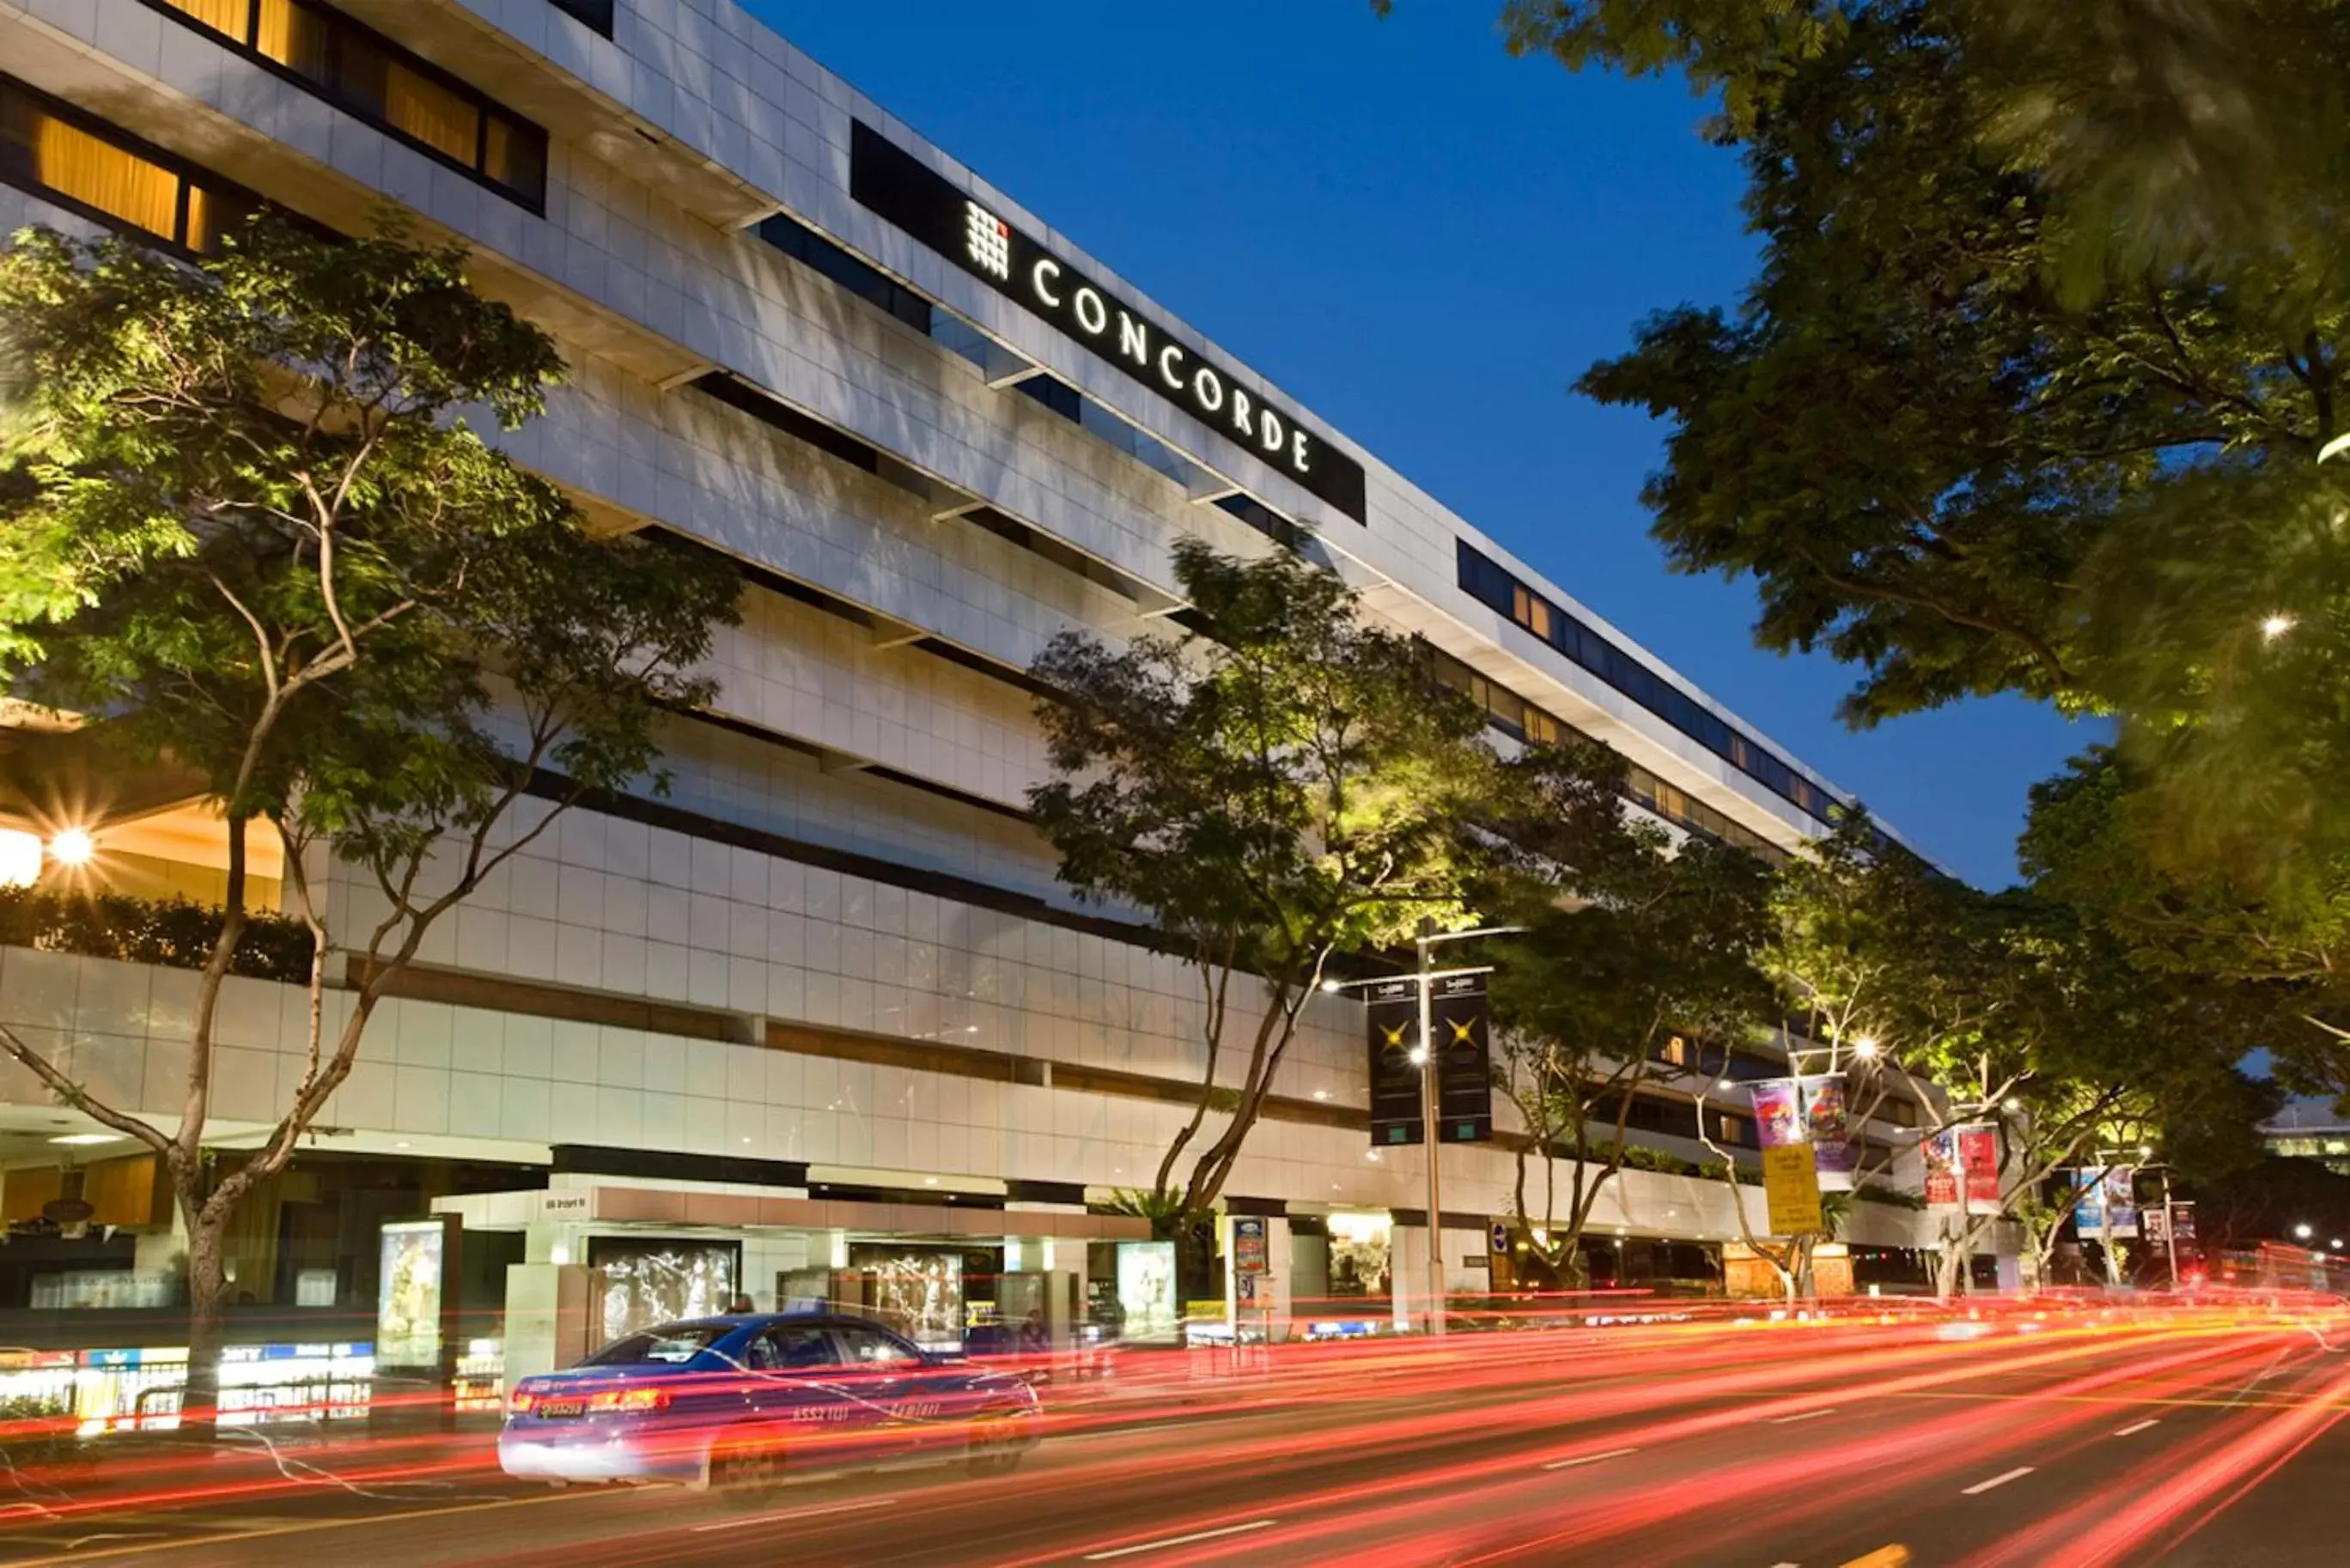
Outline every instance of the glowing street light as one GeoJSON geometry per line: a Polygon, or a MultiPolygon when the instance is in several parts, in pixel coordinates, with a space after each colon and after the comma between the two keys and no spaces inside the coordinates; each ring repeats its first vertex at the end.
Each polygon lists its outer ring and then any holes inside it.
{"type": "Polygon", "coordinates": [[[1855,1041],[1853,1049],[1856,1055],[1864,1060],[1873,1060],[1880,1054],[1880,1044],[1873,1036],[1862,1035],[1855,1041]]]}
{"type": "Polygon", "coordinates": [[[2272,614],[2263,618],[2260,625],[2261,633],[2264,641],[2272,642],[2291,631],[2297,624],[2297,618],[2290,613],[2282,612],[2272,614]]]}
{"type": "Polygon", "coordinates": [[[2314,1235],[2313,1226],[2305,1222],[2296,1224],[2293,1228],[2293,1233],[2296,1239],[2306,1241],[2314,1235]]]}
{"type": "Polygon", "coordinates": [[[88,829],[78,826],[69,826],[57,832],[49,840],[48,850],[51,858],[60,865],[69,867],[84,867],[94,858],[97,849],[95,839],[88,829]]]}

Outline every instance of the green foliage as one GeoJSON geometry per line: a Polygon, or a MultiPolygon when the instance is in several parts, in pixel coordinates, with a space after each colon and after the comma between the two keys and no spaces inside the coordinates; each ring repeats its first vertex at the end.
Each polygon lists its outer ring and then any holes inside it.
{"type": "Polygon", "coordinates": [[[1665,1151],[1631,1144],[1622,1150],[1620,1163],[1623,1168],[1669,1175],[1697,1176],[1705,1174],[1698,1163],[1665,1151]]]}
{"type": "MultiPolygon", "coordinates": [[[[203,969],[219,938],[225,913],[221,909],[181,899],[153,900],[113,894],[86,895],[0,887],[0,944],[186,969],[203,969]]],[[[247,918],[230,962],[230,973],[291,983],[307,982],[314,944],[308,928],[298,919],[257,911],[247,918]]]]}
{"type": "Polygon", "coordinates": [[[1398,944],[1428,922],[1443,929],[1468,923],[1467,878],[1474,846],[1463,828],[1490,795],[1495,766],[1476,712],[1428,682],[1408,639],[1367,627],[1342,580],[1283,552],[1243,562],[1188,538],[1175,546],[1175,571],[1206,632],[1112,645],[1073,632],[1055,639],[1033,670],[1059,697],[1038,705],[1054,776],[1029,793],[1038,827],[1061,857],[1060,878],[1084,898],[1139,908],[1181,943],[1205,990],[1203,1090],[1197,1112],[1171,1146],[1156,1186],[1170,1190],[1173,1163],[1201,1127],[1219,1082],[1233,976],[1253,976],[1264,992],[1228,1119],[1183,1184],[1187,1213],[1205,1213],[1225,1178],[1330,959],[1398,944]]]}
{"type": "Polygon", "coordinates": [[[31,396],[4,460],[20,482],[0,504],[0,673],[19,700],[112,716],[105,730],[136,756],[169,755],[201,771],[229,817],[279,822],[298,840],[331,835],[341,856],[383,871],[502,805],[513,775],[491,717],[494,689],[511,694],[545,745],[532,759],[589,784],[614,785],[651,765],[656,713],[704,697],[708,683],[688,673],[731,608],[733,583],[691,558],[631,541],[591,539],[563,494],[482,441],[459,412],[478,405],[508,425],[534,414],[561,363],[543,332],[469,290],[461,250],[413,248],[399,236],[328,243],[264,220],[196,272],[120,239],[92,247],[30,230],[0,262],[0,321],[31,396]]]}

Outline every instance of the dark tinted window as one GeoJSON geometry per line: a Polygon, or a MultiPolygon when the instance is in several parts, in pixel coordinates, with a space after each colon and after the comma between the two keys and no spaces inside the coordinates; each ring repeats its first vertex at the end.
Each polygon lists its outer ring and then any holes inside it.
{"type": "Polygon", "coordinates": [[[930,301],[786,214],[775,213],[759,223],[756,231],[759,238],[816,271],[833,282],[873,304],[927,337],[933,328],[932,307],[930,301]]]}
{"type": "Polygon", "coordinates": [[[612,36],[614,29],[614,0],[551,0],[557,9],[568,15],[607,37],[612,36]]]}
{"type": "Polygon", "coordinates": [[[839,1362],[831,1334],[819,1325],[800,1325],[774,1327],[760,1336],[759,1346],[767,1365],[780,1371],[835,1366],[839,1362]]]}

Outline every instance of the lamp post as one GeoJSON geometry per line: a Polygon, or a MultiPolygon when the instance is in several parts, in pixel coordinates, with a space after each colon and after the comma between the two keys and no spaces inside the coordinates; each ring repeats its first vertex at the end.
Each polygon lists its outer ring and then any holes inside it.
{"type": "MultiPolygon", "coordinates": [[[[1441,1236],[1441,1197],[1438,1062],[1431,1027],[1431,994],[1433,983],[1443,979],[1490,973],[1494,966],[1487,965],[1435,971],[1430,969],[1430,949],[1438,943],[1522,932],[1527,928],[1508,926],[1449,932],[1423,932],[1415,939],[1418,1033],[1415,1059],[1420,1069],[1422,1136],[1426,1149],[1429,1243],[1428,1281],[1430,1293],[1429,1333],[1439,1337],[1445,1335],[1445,1288],[1441,1236]]],[[[1393,976],[1355,981],[1325,981],[1322,987],[1326,992],[1381,983],[1393,976]]]]}

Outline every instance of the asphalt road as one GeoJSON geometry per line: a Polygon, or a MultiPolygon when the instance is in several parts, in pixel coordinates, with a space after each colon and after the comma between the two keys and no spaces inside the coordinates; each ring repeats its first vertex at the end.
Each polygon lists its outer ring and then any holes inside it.
{"type": "Polygon", "coordinates": [[[1522,1334],[1295,1350],[1239,1376],[1173,1358],[1055,1401],[1055,1432],[1012,1477],[970,1478],[956,1464],[799,1478],[754,1511],[675,1489],[563,1490],[523,1487],[494,1474],[482,1439],[338,1442],[183,1468],[169,1461],[27,1482],[16,1506],[0,1505],[0,1563],[492,1565],[856,1563],[1586,1563],[1827,1568],[1836,1565],[2337,1565],[2350,1561],[2341,1476],[2350,1475],[2350,1323],[2163,1314],[2133,1323],[2074,1317],[1984,1324],[1690,1325],[1522,1334]]]}

